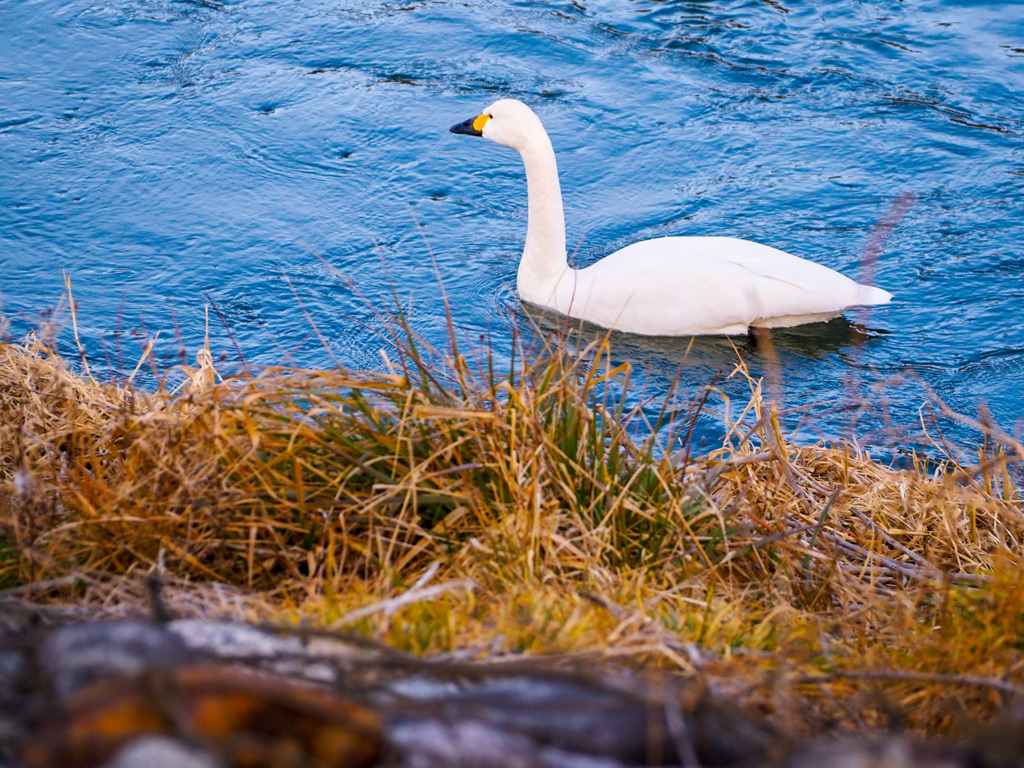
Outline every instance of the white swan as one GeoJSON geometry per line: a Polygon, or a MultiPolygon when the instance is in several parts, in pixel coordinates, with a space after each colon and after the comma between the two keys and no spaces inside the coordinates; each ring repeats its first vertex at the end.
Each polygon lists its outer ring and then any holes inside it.
{"type": "Polygon", "coordinates": [[[825,320],[855,306],[885,304],[892,298],[890,292],[859,284],[826,267],[758,243],[727,237],[664,237],[637,242],[607,256],[591,266],[579,270],[568,267],[562,202],[554,152],[547,134],[535,113],[520,101],[505,99],[495,102],[476,117],[451,127],[451,132],[481,136],[519,151],[525,166],[528,190],[528,229],[517,277],[517,289],[522,300],[611,329],[646,335],[744,334],[751,326],[781,327],[825,320]]]}

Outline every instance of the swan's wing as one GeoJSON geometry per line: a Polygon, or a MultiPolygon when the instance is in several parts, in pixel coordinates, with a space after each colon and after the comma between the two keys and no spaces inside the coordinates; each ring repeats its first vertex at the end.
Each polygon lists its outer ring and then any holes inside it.
{"type": "Polygon", "coordinates": [[[859,304],[879,304],[889,302],[892,294],[877,288],[861,285],[840,273],[815,262],[795,256],[775,248],[754,242],[731,237],[665,237],[639,242],[616,253],[628,258],[642,251],[658,258],[674,258],[692,262],[706,269],[711,264],[725,262],[740,267],[753,275],[787,284],[823,297],[828,296],[852,306],[859,304]]]}
{"type": "Polygon", "coordinates": [[[678,335],[694,333],[735,333],[760,320],[776,320],[785,325],[832,316],[857,305],[883,303],[890,298],[887,292],[861,285],[832,270],[767,246],[730,238],[677,238],[646,240],[629,246],[576,273],[569,270],[550,295],[539,302],[565,314],[589,320],[600,325],[640,333],[678,335]]]}

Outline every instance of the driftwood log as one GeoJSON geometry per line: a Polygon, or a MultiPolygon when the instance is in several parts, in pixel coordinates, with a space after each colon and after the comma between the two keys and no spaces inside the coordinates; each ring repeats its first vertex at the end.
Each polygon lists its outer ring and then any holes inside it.
{"type": "Polygon", "coordinates": [[[160,618],[82,621],[48,615],[45,609],[0,604],[0,767],[15,768],[313,768],[380,766],[384,768],[616,768],[620,766],[763,766],[851,768],[933,766],[1024,766],[1024,741],[1013,723],[970,744],[922,743],[898,736],[820,739],[809,743],[789,740],[759,718],[715,696],[697,682],[599,670],[555,668],[550,662],[506,659],[487,663],[418,660],[357,638],[298,628],[273,628],[232,621],[160,618]]]}

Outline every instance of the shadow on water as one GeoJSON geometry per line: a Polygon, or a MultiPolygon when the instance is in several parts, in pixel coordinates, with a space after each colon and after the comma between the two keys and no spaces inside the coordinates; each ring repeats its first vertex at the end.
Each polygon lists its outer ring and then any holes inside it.
{"type": "MultiPolygon", "coordinates": [[[[517,313],[539,331],[553,338],[571,331],[585,342],[607,339],[616,353],[634,364],[645,359],[660,368],[665,364],[685,362],[706,368],[717,369],[735,365],[739,354],[747,363],[778,363],[778,360],[765,359],[755,335],[679,337],[665,336],[643,336],[608,330],[587,322],[565,318],[538,306],[521,304],[517,313]]],[[[890,333],[883,329],[870,329],[855,323],[843,315],[830,320],[788,328],[772,329],[769,333],[775,352],[786,357],[791,355],[811,361],[822,360],[837,354],[849,355],[875,338],[890,333]]]]}
{"type": "MultiPolygon", "coordinates": [[[[624,398],[627,411],[644,411],[646,426],[668,421],[661,429],[671,439],[679,434],[680,420],[692,415],[696,422],[685,430],[692,436],[695,447],[720,445],[756,388],[763,381],[764,395],[779,406],[782,426],[790,428],[794,437],[811,440],[869,429],[885,431],[888,426],[882,414],[870,414],[867,388],[852,370],[871,351],[870,346],[881,341],[889,331],[862,326],[842,316],[823,322],[741,336],[647,337],[610,331],[586,322],[568,319],[533,305],[520,304],[513,309],[515,326],[532,330],[538,348],[554,343],[573,350],[583,350],[607,341],[609,366],[630,365],[630,388],[615,393],[624,398]],[[822,378],[820,362],[844,360],[848,373],[843,377],[822,378]]],[[[644,439],[642,426],[637,437],[644,439]]]]}

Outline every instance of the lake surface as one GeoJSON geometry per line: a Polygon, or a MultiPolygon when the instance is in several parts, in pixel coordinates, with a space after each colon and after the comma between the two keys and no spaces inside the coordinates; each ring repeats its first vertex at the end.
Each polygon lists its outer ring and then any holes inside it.
{"type": "MultiPolygon", "coordinates": [[[[63,270],[72,280],[80,336],[93,366],[107,375],[130,374],[146,341],[159,333],[156,358],[164,368],[201,347],[208,301],[212,344],[223,371],[238,368],[236,343],[249,365],[381,367],[378,310],[393,310],[392,286],[415,332],[443,348],[447,334],[440,274],[462,339],[490,338],[502,356],[517,314],[514,280],[526,226],[525,185],[519,157],[504,147],[447,131],[500,97],[517,97],[534,106],[550,133],[560,164],[570,251],[579,266],[639,238],[717,233],[756,239],[857,277],[866,268],[897,300],[870,315],[776,334],[775,391],[804,417],[789,422],[804,438],[849,436],[854,416],[836,408],[853,386],[875,403],[867,443],[907,439],[908,429],[878,433],[885,422],[912,430],[929,387],[956,410],[975,415],[982,402],[1005,429],[1016,433],[1024,406],[1024,2],[739,2],[510,2],[182,1],[0,0],[0,310],[14,339],[37,326],[64,293],[63,270]],[[862,262],[873,229],[905,194],[913,196],[872,266],[862,262]]],[[[634,363],[653,400],[686,355],[688,340],[613,337],[615,355],[634,363]]],[[[697,342],[680,379],[684,393],[695,393],[737,360],[731,344],[720,339],[697,342]]],[[[720,430],[726,406],[715,395],[697,432],[712,437],[720,430]]],[[[757,376],[766,371],[762,356],[741,338],[739,350],[757,376]]],[[[721,383],[724,392],[742,400],[744,383],[721,383]]],[[[60,343],[71,354],[74,340],[66,329],[60,343]]],[[[970,430],[953,428],[956,437],[970,443],[970,430]]]]}

